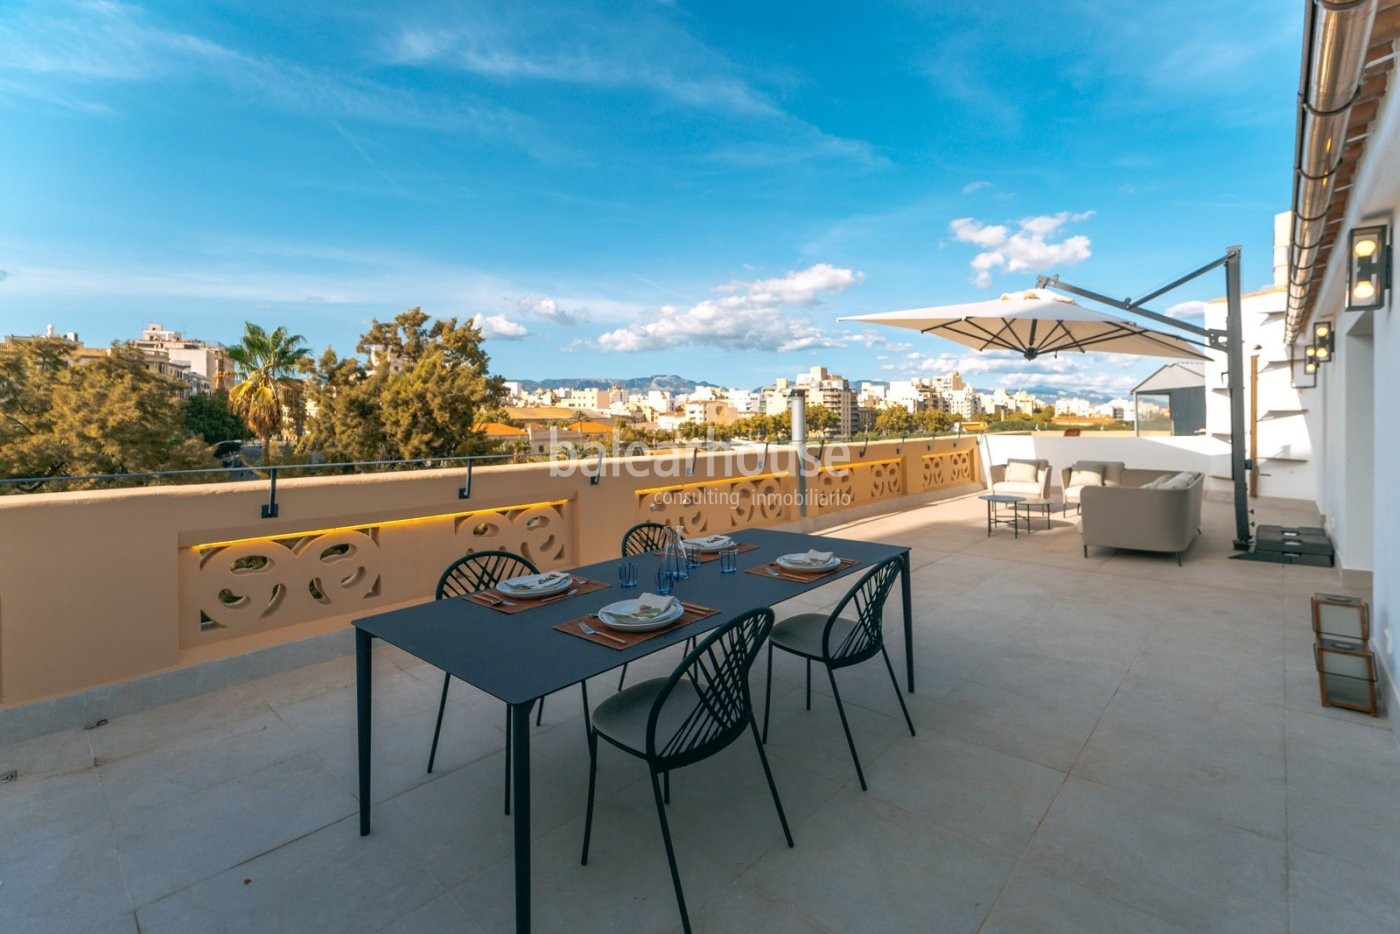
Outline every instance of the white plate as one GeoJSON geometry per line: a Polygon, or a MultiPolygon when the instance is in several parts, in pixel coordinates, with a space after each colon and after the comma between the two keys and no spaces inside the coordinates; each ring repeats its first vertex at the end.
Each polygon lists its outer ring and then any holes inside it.
{"type": "Polygon", "coordinates": [[[598,617],[608,628],[630,632],[644,632],[659,629],[669,625],[682,616],[685,610],[678,600],[673,600],[671,607],[652,618],[641,618],[635,615],[639,608],[639,600],[631,599],[612,603],[598,611],[598,617]]]}
{"type": "Polygon", "coordinates": [[[825,563],[814,563],[808,559],[805,553],[795,553],[781,556],[775,560],[777,564],[786,569],[798,571],[822,571],[834,569],[840,566],[841,560],[833,554],[825,563]]]}
{"type": "Polygon", "coordinates": [[[549,574],[525,575],[500,581],[496,586],[497,590],[504,594],[525,599],[539,598],[560,593],[568,589],[573,584],[573,579],[569,574],[551,573],[549,574]]]}
{"type": "Polygon", "coordinates": [[[684,540],[686,544],[693,545],[699,547],[702,552],[713,552],[734,544],[733,540],[727,536],[720,535],[700,538],[689,538],[684,540]]]}

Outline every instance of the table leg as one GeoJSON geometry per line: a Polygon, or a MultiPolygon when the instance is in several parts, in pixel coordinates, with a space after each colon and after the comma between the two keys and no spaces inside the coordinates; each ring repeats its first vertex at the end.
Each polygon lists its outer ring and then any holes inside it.
{"type": "Polygon", "coordinates": [[[902,599],[906,661],[907,691],[912,694],[915,690],[913,652],[912,610],[911,605],[911,569],[910,554],[907,550],[902,556],[901,577],[901,595],[902,599]]]}
{"type": "Polygon", "coordinates": [[[992,501],[988,500],[986,504],[987,508],[987,536],[990,537],[992,533],[993,525],[993,515],[994,504],[992,501]]]}
{"type": "Polygon", "coordinates": [[[373,636],[365,631],[356,629],[356,669],[359,795],[360,813],[360,835],[368,835],[370,830],[371,803],[371,653],[373,636]]]}
{"type": "Polygon", "coordinates": [[[510,705],[510,720],[513,761],[514,829],[516,930],[520,934],[528,934],[531,927],[530,913],[531,909],[530,760],[530,714],[534,700],[510,705]]]}

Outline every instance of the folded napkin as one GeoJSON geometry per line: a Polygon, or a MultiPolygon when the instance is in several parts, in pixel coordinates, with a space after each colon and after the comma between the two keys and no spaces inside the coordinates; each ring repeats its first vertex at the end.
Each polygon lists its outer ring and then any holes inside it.
{"type": "Polygon", "coordinates": [[[705,547],[712,547],[725,544],[730,541],[729,537],[724,535],[714,535],[705,538],[693,539],[692,542],[705,547]]]}
{"type": "Polygon", "coordinates": [[[811,564],[824,564],[829,563],[833,556],[833,552],[823,551],[809,550],[804,557],[807,562],[811,564]]]}
{"type": "Polygon", "coordinates": [[[541,589],[555,584],[571,576],[562,572],[556,571],[530,577],[522,577],[513,582],[512,586],[530,589],[541,589]]]}
{"type": "Polygon", "coordinates": [[[676,601],[674,596],[665,596],[649,593],[643,593],[637,598],[638,608],[635,615],[642,617],[653,617],[658,616],[672,608],[676,601]]]}

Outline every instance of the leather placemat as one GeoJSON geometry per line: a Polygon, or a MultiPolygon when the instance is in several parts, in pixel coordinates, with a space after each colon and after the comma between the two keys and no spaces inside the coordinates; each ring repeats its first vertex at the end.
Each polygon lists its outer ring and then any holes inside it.
{"type": "MultiPolygon", "coordinates": [[[[700,560],[702,564],[717,560],[720,556],[720,551],[716,551],[702,552],[700,560]]],[[[759,545],[751,543],[739,544],[737,550],[740,554],[758,549],[759,545]]]]}
{"type": "Polygon", "coordinates": [[[558,624],[554,628],[562,632],[617,650],[628,648],[677,628],[717,614],[720,610],[682,601],[684,612],[676,621],[663,628],[645,632],[627,632],[610,629],[594,615],[583,616],[558,624]],[[586,634],[579,629],[579,622],[585,623],[595,630],[594,634],[586,634]]]}
{"type": "Polygon", "coordinates": [[[764,577],[771,577],[804,584],[815,582],[859,563],[858,559],[842,558],[838,566],[829,570],[815,571],[798,571],[782,567],[775,562],[771,562],[746,569],[746,573],[752,574],[764,577]]]}
{"type": "Polygon", "coordinates": [[[562,593],[543,598],[531,599],[505,594],[494,588],[490,588],[467,595],[463,598],[473,603],[509,614],[524,612],[532,608],[568,599],[607,588],[610,584],[574,575],[572,587],[562,593]]]}

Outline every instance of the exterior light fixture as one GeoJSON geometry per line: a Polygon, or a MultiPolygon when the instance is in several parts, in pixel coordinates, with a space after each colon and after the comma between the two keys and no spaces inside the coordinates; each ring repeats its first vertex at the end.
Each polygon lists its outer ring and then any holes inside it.
{"type": "Polygon", "coordinates": [[[1313,332],[1314,340],[1311,348],[1314,358],[1318,364],[1329,362],[1333,359],[1334,351],[1334,332],[1330,321],[1320,321],[1314,324],[1313,332]]]}
{"type": "Polygon", "coordinates": [[[1388,227],[1384,224],[1353,229],[1349,234],[1348,255],[1349,259],[1347,310],[1366,310],[1382,307],[1386,300],[1386,293],[1390,286],[1391,258],[1388,227]]]}
{"type": "Polygon", "coordinates": [[[1310,375],[1316,375],[1318,367],[1317,354],[1317,349],[1315,345],[1308,345],[1304,351],[1304,373],[1310,375]]]}

